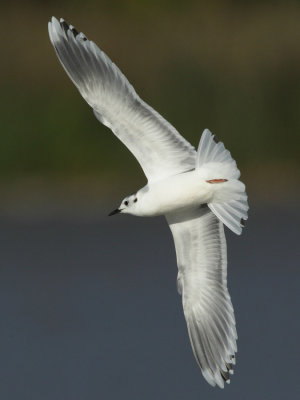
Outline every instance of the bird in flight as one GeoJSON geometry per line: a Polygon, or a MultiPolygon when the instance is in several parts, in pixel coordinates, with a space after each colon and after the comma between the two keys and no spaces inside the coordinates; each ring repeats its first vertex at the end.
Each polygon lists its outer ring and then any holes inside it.
{"type": "Polygon", "coordinates": [[[110,215],[127,213],[138,216],[165,216],[174,238],[178,268],[177,289],[182,298],[183,309],[193,353],[204,377],[210,385],[224,388],[224,382],[229,383],[235,361],[237,333],[234,312],[227,286],[227,252],[224,225],[237,234],[241,234],[244,222],[247,218],[248,206],[245,186],[239,179],[240,173],[230,153],[208,129],[204,130],[197,150],[179,134],[177,130],[157,112],[142,100],[120,70],[97,45],[62,19],[58,20],[53,16],[48,25],[50,40],[63,67],[85,100],[92,108],[97,119],[112,130],[115,134],[135,156],[144,172],[148,183],[134,194],[127,196],[110,215]]]}

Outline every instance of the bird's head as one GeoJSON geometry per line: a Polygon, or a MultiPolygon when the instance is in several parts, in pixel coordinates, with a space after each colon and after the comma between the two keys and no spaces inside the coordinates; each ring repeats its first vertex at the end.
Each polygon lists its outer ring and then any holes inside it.
{"type": "Polygon", "coordinates": [[[121,213],[125,213],[134,215],[138,215],[139,213],[139,207],[138,198],[137,194],[133,194],[124,198],[119,207],[110,213],[109,216],[110,216],[121,213]]]}

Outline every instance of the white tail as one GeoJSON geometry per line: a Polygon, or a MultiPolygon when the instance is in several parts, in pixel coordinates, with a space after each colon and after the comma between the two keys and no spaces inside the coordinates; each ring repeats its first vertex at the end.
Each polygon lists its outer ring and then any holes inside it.
{"type": "Polygon", "coordinates": [[[239,199],[234,200],[224,203],[207,203],[212,212],[230,229],[235,233],[240,235],[242,233],[242,229],[245,225],[245,221],[246,221],[248,217],[247,213],[249,208],[247,200],[247,196],[245,192],[243,194],[241,193],[239,199]]]}
{"type": "Polygon", "coordinates": [[[215,136],[206,128],[203,133],[199,144],[196,162],[196,169],[202,170],[207,182],[212,184],[216,184],[216,190],[212,202],[207,204],[211,210],[227,227],[237,234],[241,234],[244,223],[248,217],[247,213],[249,208],[244,184],[238,180],[240,174],[235,161],[231,156],[230,152],[227,150],[222,142],[218,142],[215,136]]]}
{"type": "Polygon", "coordinates": [[[196,169],[200,168],[205,164],[206,168],[207,166],[214,167],[220,172],[222,172],[224,178],[229,179],[238,179],[240,176],[240,172],[237,167],[235,160],[231,156],[230,152],[226,149],[223,143],[218,141],[215,135],[214,135],[207,129],[205,129],[201,137],[197,153],[196,165],[196,169]]]}

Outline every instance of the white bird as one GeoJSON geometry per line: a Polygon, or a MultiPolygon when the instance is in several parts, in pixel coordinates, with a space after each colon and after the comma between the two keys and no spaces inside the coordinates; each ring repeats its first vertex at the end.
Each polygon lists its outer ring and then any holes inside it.
{"type": "Polygon", "coordinates": [[[118,209],[109,214],[126,213],[138,216],[152,216],[165,215],[174,238],[178,268],[177,288],[182,297],[183,308],[193,353],[205,379],[213,386],[224,387],[224,382],[229,383],[235,360],[237,334],[234,313],[227,287],[227,252],[223,224],[237,234],[241,234],[244,221],[247,217],[248,206],[245,186],[239,179],[240,173],[228,150],[206,129],[202,134],[198,151],[178,133],[176,129],[139,97],[130,83],[118,68],[96,44],[63,20],[52,17],[48,25],[50,38],[60,62],[82,96],[92,108],[97,119],[112,130],[117,137],[125,144],[138,160],[148,180],[148,184],[131,196],[125,197],[118,209]]]}

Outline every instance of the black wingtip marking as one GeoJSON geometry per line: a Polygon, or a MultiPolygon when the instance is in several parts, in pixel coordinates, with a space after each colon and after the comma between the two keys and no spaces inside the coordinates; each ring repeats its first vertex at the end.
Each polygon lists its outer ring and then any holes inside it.
{"type": "Polygon", "coordinates": [[[232,370],[233,370],[233,364],[229,363],[225,363],[226,367],[228,372],[232,370]]]}
{"type": "Polygon", "coordinates": [[[71,30],[75,38],[77,38],[75,37],[79,34],[77,30],[76,30],[73,26],[71,30]]]}
{"type": "Polygon", "coordinates": [[[221,370],[221,375],[222,377],[225,382],[229,380],[229,374],[227,370],[226,372],[221,370]]]}
{"type": "Polygon", "coordinates": [[[242,219],[240,221],[241,226],[244,227],[245,227],[245,221],[246,220],[242,219]]]}
{"type": "Polygon", "coordinates": [[[216,135],[213,135],[213,139],[215,142],[216,143],[220,142],[219,141],[216,135]]]}
{"type": "Polygon", "coordinates": [[[60,24],[64,31],[67,36],[67,32],[69,28],[69,25],[65,22],[67,21],[62,20],[64,21],[60,21],[60,24]]]}

